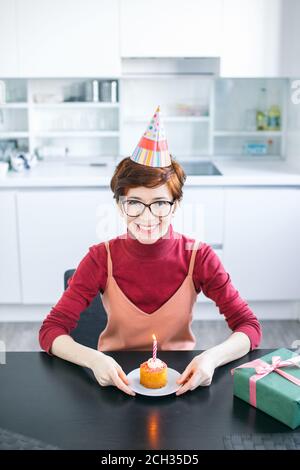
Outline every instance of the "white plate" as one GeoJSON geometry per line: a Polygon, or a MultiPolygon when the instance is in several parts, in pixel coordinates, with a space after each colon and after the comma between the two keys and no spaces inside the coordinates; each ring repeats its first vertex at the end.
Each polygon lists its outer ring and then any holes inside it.
{"type": "Polygon", "coordinates": [[[130,372],[127,376],[128,380],[129,380],[129,384],[133,391],[139,394],[150,396],[163,396],[171,394],[176,392],[181,386],[175,382],[180,377],[180,373],[173,369],[168,368],[168,381],[167,385],[161,388],[157,389],[153,389],[147,388],[140,384],[140,369],[138,368],[130,372]]]}

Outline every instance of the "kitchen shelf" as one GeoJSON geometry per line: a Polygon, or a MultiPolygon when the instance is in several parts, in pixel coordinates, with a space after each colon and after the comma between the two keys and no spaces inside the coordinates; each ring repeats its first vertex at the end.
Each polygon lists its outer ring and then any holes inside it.
{"type": "MultiPolygon", "coordinates": [[[[247,152],[246,145],[255,142],[267,145],[267,153],[263,156],[271,158],[278,155],[285,156],[285,142],[287,123],[287,110],[286,110],[288,83],[287,79],[267,79],[263,78],[251,79],[230,78],[222,79],[217,78],[215,82],[213,101],[213,107],[214,113],[212,131],[211,135],[213,154],[216,155],[224,154],[246,158],[247,152]],[[269,110],[272,105],[279,105],[281,113],[279,130],[256,130],[256,111],[263,105],[265,110],[269,110]],[[266,89],[265,97],[265,102],[261,105],[261,90],[266,89]]],[[[253,155],[249,158],[261,158],[263,155],[253,155]]]]}
{"type": "Polygon", "coordinates": [[[279,161],[283,161],[285,160],[283,156],[277,154],[271,155],[252,155],[240,154],[236,153],[235,155],[234,153],[230,155],[215,155],[212,159],[213,162],[217,164],[218,162],[223,161],[229,161],[250,162],[257,161],[266,163],[269,162],[279,161]]]}
{"type": "Polygon", "coordinates": [[[29,132],[17,131],[7,131],[1,132],[0,130],[0,140],[3,139],[10,139],[25,138],[29,138],[29,132]]]}
{"type": "Polygon", "coordinates": [[[120,81],[122,108],[120,112],[121,126],[121,154],[126,155],[132,152],[159,104],[162,112],[162,119],[166,132],[169,148],[172,154],[179,158],[184,156],[189,157],[196,154],[200,157],[211,153],[209,136],[210,136],[212,118],[211,109],[211,97],[214,81],[213,76],[196,73],[164,73],[158,74],[152,73],[139,75],[134,73],[126,76],[120,81]]]}
{"type": "MultiPolygon", "coordinates": [[[[193,123],[194,122],[198,123],[199,122],[203,122],[208,123],[210,119],[209,116],[191,116],[187,115],[189,116],[163,116],[163,121],[166,122],[189,122],[193,123]]],[[[139,117],[127,117],[129,118],[124,118],[124,123],[129,122],[127,123],[136,122],[143,122],[147,123],[149,120],[149,118],[139,117]]]]}
{"type": "Polygon", "coordinates": [[[100,108],[107,108],[111,109],[115,108],[119,108],[119,103],[97,102],[60,102],[58,103],[33,103],[32,106],[33,109],[48,109],[57,108],[62,109],[85,108],[90,108],[95,109],[100,108]]]}
{"type": "Polygon", "coordinates": [[[134,80],[139,79],[143,80],[156,79],[176,79],[174,80],[185,78],[211,78],[213,77],[213,73],[178,73],[180,74],[171,73],[167,74],[165,73],[163,74],[131,74],[123,75],[121,79],[122,80],[134,80]]]}
{"type": "Polygon", "coordinates": [[[218,158],[222,156],[253,160],[281,158],[285,155],[285,147],[287,123],[287,109],[289,83],[287,79],[222,79],[209,74],[195,73],[155,73],[145,74],[143,69],[141,74],[133,73],[110,79],[118,81],[118,103],[81,101],[86,95],[82,94],[82,79],[70,78],[26,79],[19,80],[5,79],[8,91],[7,102],[0,105],[0,140],[14,139],[24,139],[30,153],[41,147],[61,147],[69,149],[69,156],[91,158],[108,154],[118,158],[122,155],[130,155],[144,131],[157,105],[161,106],[170,151],[177,159],[218,158]],[[255,129],[255,110],[257,106],[258,91],[265,86],[269,97],[268,105],[279,104],[281,111],[281,129],[277,131],[250,131],[246,129],[255,129]],[[269,154],[247,156],[244,145],[252,142],[266,143],[269,154]],[[54,102],[40,102],[41,99],[52,99],[54,102]],[[250,125],[248,117],[252,117],[250,125]]]}
{"type": "Polygon", "coordinates": [[[26,102],[18,103],[20,102],[17,102],[13,103],[6,103],[0,104],[0,109],[24,109],[28,108],[28,103],[26,102]]]}
{"type": "Polygon", "coordinates": [[[43,131],[41,132],[33,132],[34,136],[39,138],[64,137],[86,138],[87,137],[91,138],[108,137],[119,137],[119,131],[43,131]]]}
{"type": "MultiPolygon", "coordinates": [[[[26,79],[26,94],[28,109],[29,150],[32,154],[37,151],[45,155],[45,159],[52,159],[50,146],[59,149],[68,149],[68,158],[93,158],[97,156],[110,155],[115,156],[120,154],[120,102],[96,101],[85,101],[85,79],[71,78],[26,79]]],[[[110,80],[117,80],[119,85],[118,77],[109,77],[110,80]]],[[[99,81],[104,80],[104,77],[94,77],[99,81]]]]}
{"type": "Polygon", "coordinates": [[[226,136],[230,137],[234,136],[239,137],[237,136],[264,137],[278,137],[282,136],[282,131],[213,131],[213,135],[215,136],[226,137],[226,136]]]}

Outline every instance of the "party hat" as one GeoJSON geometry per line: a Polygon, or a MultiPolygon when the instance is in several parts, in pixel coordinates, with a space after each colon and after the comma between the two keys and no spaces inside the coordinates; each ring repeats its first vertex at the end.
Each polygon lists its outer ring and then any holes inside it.
{"type": "Polygon", "coordinates": [[[160,107],[158,106],[147,128],[130,158],[135,162],[144,165],[152,167],[165,167],[171,165],[171,158],[168,150],[168,146],[163,125],[160,116],[160,107]]]}

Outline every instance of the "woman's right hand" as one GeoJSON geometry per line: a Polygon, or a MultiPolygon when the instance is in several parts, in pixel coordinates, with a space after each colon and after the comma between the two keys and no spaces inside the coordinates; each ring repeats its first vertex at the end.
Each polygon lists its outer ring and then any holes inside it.
{"type": "Polygon", "coordinates": [[[111,357],[103,353],[97,356],[99,357],[94,358],[92,363],[91,368],[98,382],[101,386],[105,386],[114,385],[121,390],[126,393],[132,396],[135,396],[135,392],[129,387],[129,382],[125,373],[119,364],[111,357]]]}

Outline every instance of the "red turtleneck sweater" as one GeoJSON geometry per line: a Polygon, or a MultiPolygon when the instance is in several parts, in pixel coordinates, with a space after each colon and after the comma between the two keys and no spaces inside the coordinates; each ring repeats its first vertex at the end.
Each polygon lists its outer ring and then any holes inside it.
{"type": "MultiPolygon", "coordinates": [[[[194,240],[174,231],[171,224],[167,234],[152,244],[142,244],[128,233],[109,240],[113,269],[113,275],[117,283],[126,296],[139,308],[150,315],[171,297],[182,283],[187,275],[192,245],[194,240]]],[[[67,334],[75,328],[81,313],[89,304],[99,291],[103,293],[107,279],[107,254],[105,244],[102,242],[90,247],[88,252],[79,264],[74,275],[69,282],[69,286],[45,319],[40,330],[39,337],[41,348],[49,353],[53,341],[58,335],[67,334]]],[[[246,301],[241,298],[238,291],[233,285],[229,275],[224,268],[218,256],[208,244],[202,243],[201,249],[197,251],[193,275],[194,286],[198,293],[202,292],[208,297],[213,300],[225,318],[231,330],[243,332],[249,336],[252,350],[259,345],[261,338],[261,328],[258,320],[249,307],[246,301]]]]}

